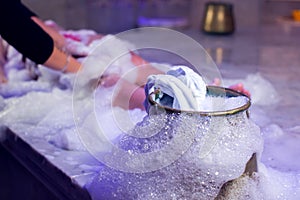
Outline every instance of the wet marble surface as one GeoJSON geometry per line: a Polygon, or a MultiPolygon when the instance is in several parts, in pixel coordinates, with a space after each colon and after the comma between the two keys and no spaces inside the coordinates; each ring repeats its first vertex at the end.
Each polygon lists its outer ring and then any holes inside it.
{"type": "MultiPolygon", "coordinates": [[[[227,36],[220,36],[206,35],[197,31],[185,31],[183,32],[197,41],[206,49],[218,66],[223,78],[244,78],[247,74],[259,72],[272,83],[281,97],[281,101],[275,106],[266,107],[266,112],[268,112],[274,121],[286,130],[300,135],[300,125],[299,121],[300,115],[300,83],[300,28],[291,26],[288,30],[280,24],[274,25],[266,25],[255,31],[246,31],[227,36]]],[[[100,168],[97,167],[99,163],[88,152],[74,151],[69,151],[58,148],[46,142],[45,138],[31,137],[30,134],[19,132],[14,137],[22,140],[29,145],[37,152],[47,160],[53,168],[58,168],[66,177],[70,178],[70,182],[82,188],[95,176],[100,168]]],[[[190,49],[182,44],[178,43],[177,46],[185,51],[189,51],[193,56],[197,56],[197,52],[190,49]]],[[[132,37],[132,42],[143,42],[138,40],[143,32],[136,32],[132,37]]],[[[156,61],[153,57],[152,60],[156,61]]]]}

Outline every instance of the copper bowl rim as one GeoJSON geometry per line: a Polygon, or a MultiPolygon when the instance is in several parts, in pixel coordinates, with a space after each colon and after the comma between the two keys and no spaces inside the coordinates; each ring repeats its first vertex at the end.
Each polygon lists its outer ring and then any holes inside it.
{"type": "Polygon", "coordinates": [[[251,99],[246,95],[242,93],[232,89],[218,86],[207,86],[207,91],[210,92],[219,92],[209,96],[219,96],[222,94],[231,97],[235,97],[242,96],[246,97],[247,101],[246,103],[241,106],[237,107],[236,108],[222,111],[194,111],[180,110],[165,106],[162,105],[158,103],[152,99],[152,95],[156,93],[154,92],[150,93],[147,98],[151,106],[155,106],[156,108],[163,109],[170,113],[185,113],[198,114],[202,116],[217,116],[232,115],[240,112],[247,111],[248,109],[251,105],[251,99]]]}

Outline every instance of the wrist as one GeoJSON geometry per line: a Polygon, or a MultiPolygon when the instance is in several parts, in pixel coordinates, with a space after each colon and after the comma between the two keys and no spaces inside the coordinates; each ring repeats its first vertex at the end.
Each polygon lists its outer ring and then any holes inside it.
{"type": "Polygon", "coordinates": [[[65,73],[67,71],[68,67],[68,66],[70,63],[71,56],[68,54],[66,59],[66,63],[65,64],[61,70],[61,72],[65,73]]]}
{"type": "Polygon", "coordinates": [[[55,46],[54,47],[53,51],[51,55],[48,59],[44,64],[46,66],[55,70],[61,71],[66,73],[69,72],[74,73],[80,70],[81,64],[74,58],[71,55],[67,54],[55,46]]]}

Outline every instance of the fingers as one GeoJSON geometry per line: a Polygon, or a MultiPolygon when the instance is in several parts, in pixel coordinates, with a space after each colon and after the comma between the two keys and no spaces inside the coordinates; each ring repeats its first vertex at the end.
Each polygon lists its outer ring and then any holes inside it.
{"type": "Polygon", "coordinates": [[[244,94],[250,97],[251,95],[249,91],[245,89],[242,83],[237,83],[239,84],[236,84],[228,87],[231,89],[235,90],[244,94]]]}
{"type": "Polygon", "coordinates": [[[8,81],[6,77],[4,75],[0,74],[0,84],[7,83],[8,81]]]}
{"type": "Polygon", "coordinates": [[[120,107],[124,109],[129,110],[136,108],[138,108],[142,110],[144,110],[143,102],[144,102],[145,97],[144,88],[140,87],[125,80],[122,80],[121,84],[119,86],[114,94],[112,102],[112,105],[116,107],[120,107]]]}
{"type": "Polygon", "coordinates": [[[243,91],[244,87],[243,89],[243,84],[241,83],[237,83],[239,84],[236,84],[228,87],[231,89],[233,89],[240,92],[243,91]]]}
{"type": "MultiPolygon", "coordinates": [[[[229,86],[229,88],[244,94],[248,96],[249,97],[251,96],[250,92],[244,88],[244,87],[243,83],[239,83],[229,86]]],[[[211,85],[218,86],[222,85],[221,84],[221,80],[219,78],[215,78],[212,83],[211,85]]]]}
{"type": "Polygon", "coordinates": [[[214,78],[212,85],[216,86],[220,86],[221,84],[221,80],[218,78],[214,78]]]}
{"type": "Polygon", "coordinates": [[[95,34],[97,35],[93,35],[89,36],[87,43],[87,45],[90,45],[93,41],[98,40],[104,37],[104,35],[100,34],[95,34]]]}
{"type": "Polygon", "coordinates": [[[131,57],[131,61],[136,67],[148,64],[150,63],[148,62],[141,57],[139,56],[135,53],[131,51],[130,50],[131,57]]]}
{"type": "Polygon", "coordinates": [[[108,75],[103,76],[99,79],[98,84],[99,85],[105,87],[110,87],[114,85],[120,80],[120,76],[117,74],[110,74],[108,75]]]}
{"type": "Polygon", "coordinates": [[[5,75],[4,68],[3,70],[3,65],[0,64],[0,84],[3,83],[7,83],[8,81],[5,75]]]}

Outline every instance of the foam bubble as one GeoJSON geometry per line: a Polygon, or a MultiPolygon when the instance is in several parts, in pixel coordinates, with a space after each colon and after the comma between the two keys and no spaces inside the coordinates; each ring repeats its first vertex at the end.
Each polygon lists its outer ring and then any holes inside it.
{"type": "Polygon", "coordinates": [[[212,112],[219,111],[229,110],[237,108],[242,106],[246,104],[248,100],[247,97],[243,96],[233,97],[228,97],[228,98],[212,96],[207,96],[202,103],[202,108],[200,111],[212,112]]]}
{"type": "MultiPolygon", "coordinates": [[[[153,151],[158,151],[163,148],[177,135],[181,135],[185,137],[192,137],[193,144],[175,161],[171,164],[155,171],[144,173],[127,173],[112,169],[108,167],[104,167],[96,180],[88,187],[94,199],[121,199],[124,195],[129,199],[168,199],[172,197],[174,199],[214,199],[218,194],[220,189],[225,182],[237,178],[242,175],[246,164],[254,152],[260,152],[262,147],[262,143],[258,128],[246,118],[245,112],[233,116],[219,117],[201,117],[197,114],[191,115],[179,114],[169,114],[162,117],[161,115],[150,118],[146,118],[132,131],[138,131],[142,130],[138,126],[159,127],[156,131],[159,130],[154,136],[144,139],[126,135],[121,138],[119,143],[120,147],[135,154],[138,153],[145,153],[153,151]],[[189,135],[192,131],[192,127],[196,128],[196,136],[189,135]],[[161,122],[163,118],[165,121],[163,128],[161,122]]],[[[181,145],[185,145],[184,142],[190,140],[182,140],[181,145]]],[[[159,152],[156,158],[160,159],[159,152]]],[[[175,150],[171,148],[170,153],[175,150]]],[[[149,166],[154,163],[148,163],[149,166]]]]}

